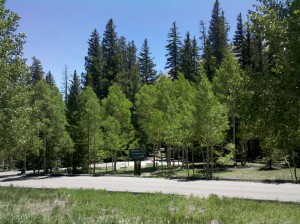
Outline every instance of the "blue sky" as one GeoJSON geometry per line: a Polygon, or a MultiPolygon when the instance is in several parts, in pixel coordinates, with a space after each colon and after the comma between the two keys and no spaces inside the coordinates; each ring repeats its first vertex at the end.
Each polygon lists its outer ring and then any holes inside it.
{"type": "MultiPolygon", "coordinates": [[[[213,4],[215,0],[7,0],[6,7],[15,12],[21,16],[19,32],[24,32],[27,36],[27,42],[24,47],[24,55],[28,60],[28,64],[31,65],[31,58],[34,56],[41,60],[45,72],[51,71],[59,88],[61,87],[64,68],[66,64],[71,75],[75,69],[80,73],[84,71],[84,57],[86,56],[88,47],[87,42],[93,30],[96,28],[100,34],[101,40],[104,30],[106,24],[109,19],[113,18],[118,36],[125,36],[128,41],[134,40],[137,47],[140,48],[144,39],[147,38],[158,71],[164,71],[165,64],[166,60],[165,56],[166,52],[165,48],[168,31],[175,20],[182,38],[188,30],[199,39],[199,21],[202,20],[208,25],[211,15],[213,4]]],[[[240,11],[245,17],[249,9],[253,9],[252,5],[256,3],[256,0],[220,0],[221,7],[225,12],[225,16],[231,27],[229,37],[231,39],[236,28],[236,17],[240,11]]]]}

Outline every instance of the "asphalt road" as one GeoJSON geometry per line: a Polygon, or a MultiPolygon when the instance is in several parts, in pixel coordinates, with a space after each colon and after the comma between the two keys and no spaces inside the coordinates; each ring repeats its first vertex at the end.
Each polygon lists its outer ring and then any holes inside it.
{"type": "Polygon", "coordinates": [[[287,183],[281,184],[273,184],[250,182],[226,181],[206,181],[200,180],[194,181],[176,180],[149,178],[111,176],[75,176],[69,177],[65,176],[57,177],[44,176],[32,177],[23,177],[18,175],[14,172],[0,172],[0,186],[10,186],[10,185],[22,187],[45,188],[73,188],[96,189],[101,189],[110,191],[125,192],[131,192],[150,193],[159,192],[167,194],[176,194],[189,196],[192,195],[202,197],[208,197],[211,193],[221,197],[240,198],[262,200],[275,200],[287,202],[296,202],[300,203],[300,185],[287,183]]]}

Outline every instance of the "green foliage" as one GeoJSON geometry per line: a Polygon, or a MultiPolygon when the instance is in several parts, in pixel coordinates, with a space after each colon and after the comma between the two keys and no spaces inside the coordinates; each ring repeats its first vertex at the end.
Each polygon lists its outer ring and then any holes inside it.
{"type": "Polygon", "coordinates": [[[76,148],[83,151],[77,153],[82,156],[81,160],[82,162],[80,165],[83,167],[84,171],[88,171],[88,168],[91,162],[97,162],[103,158],[103,136],[102,131],[100,128],[102,121],[103,123],[104,112],[95,93],[92,88],[88,86],[83,90],[79,96],[78,103],[78,111],[79,117],[78,124],[78,128],[80,131],[80,136],[77,137],[80,139],[80,147],[76,148]]]}
{"type": "Polygon", "coordinates": [[[101,101],[101,103],[104,109],[104,122],[102,123],[104,131],[104,147],[107,152],[116,162],[118,154],[124,153],[128,147],[130,143],[134,142],[134,131],[133,127],[131,123],[131,113],[132,103],[128,100],[123,92],[122,93],[121,87],[114,83],[109,89],[109,93],[107,97],[101,101]]]}
{"type": "Polygon", "coordinates": [[[89,44],[87,56],[85,58],[85,68],[86,72],[83,83],[85,87],[88,86],[92,87],[95,93],[97,93],[97,94],[99,98],[103,98],[103,91],[102,84],[105,80],[103,73],[102,75],[103,64],[102,51],[100,43],[100,37],[96,29],[92,32],[92,33],[88,43],[89,44]]]}
{"type": "Polygon", "coordinates": [[[199,58],[197,42],[195,38],[195,36],[191,41],[189,32],[188,32],[184,41],[183,45],[181,49],[181,57],[180,55],[181,60],[179,65],[179,69],[186,79],[192,82],[197,82],[195,81],[199,79],[199,58]]]}
{"type": "Polygon", "coordinates": [[[68,123],[67,129],[74,143],[74,149],[70,154],[68,153],[63,156],[63,164],[67,167],[72,167],[72,172],[76,172],[77,167],[81,167],[82,158],[84,158],[80,135],[81,137],[81,131],[79,126],[80,116],[79,110],[80,110],[79,100],[79,96],[81,92],[80,83],[79,77],[78,76],[76,71],[75,69],[73,76],[70,87],[69,88],[69,94],[67,95],[66,108],[66,115],[68,123]]]}
{"type": "Polygon", "coordinates": [[[206,147],[205,155],[202,148],[202,154],[206,169],[205,170],[205,174],[207,178],[211,179],[213,172],[215,158],[214,157],[214,146],[223,142],[224,141],[226,132],[228,128],[227,112],[225,107],[219,102],[217,98],[214,94],[212,90],[212,86],[206,76],[202,75],[200,83],[197,85],[197,89],[195,103],[196,110],[195,111],[196,124],[194,129],[195,133],[195,137],[199,142],[202,147],[206,147]]]}
{"type": "Polygon", "coordinates": [[[222,150],[221,154],[218,158],[217,160],[217,164],[224,166],[226,166],[233,165],[234,163],[235,147],[235,145],[231,143],[228,143],[224,148],[224,150],[222,150]]]}
{"type": "Polygon", "coordinates": [[[117,34],[115,30],[116,26],[114,24],[113,19],[111,19],[107,22],[103,36],[102,44],[103,62],[104,60],[103,74],[105,75],[101,81],[103,86],[103,90],[101,95],[101,99],[107,96],[109,87],[115,82],[116,78],[121,71],[120,68],[122,68],[121,64],[120,57],[118,57],[119,50],[117,34]]]}
{"type": "Polygon", "coordinates": [[[56,86],[54,77],[50,71],[46,74],[45,79],[45,81],[50,85],[53,87],[55,87],[56,86]]]}
{"type": "Polygon", "coordinates": [[[176,25],[176,22],[173,22],[172,26],[169,31],[168,36],[169,39],[167,40],[168,44],[166,46],[166,50],[169,52],[166,54],[167,58],[167,62],[165,68],[166,69],[170,69],[169,73],[172,79],[177,79],[179,74],[179,70],[180,58],[180,51],[181,43],[179,34],[178,29],[176,25]]]}
{"type": "Polygon", "coordinates": [[[35,57],[33,57],[32,60],[32,64],[30,68],[30,77],[31,75],[30,82],[31,84],[35,84],[40,81],[44,79],[44,74],[42,66],[41,61],[35,57]]]}
{"type": "Polygon", "coordinates": [[[18,21],[20,17],[16,14],[5,8],[5,1],[0,1],[0,15],[1,19],[0,24],[0,103],[0,153],[4,156],[1,158],[13,158],[25,161],[29,151],[36,152],[39,144],[37,137],[37,127],[33,115],[36,111],[36,107],[31,105],[30,99],[32,95],[32,91],[30,87],[26,85],[29,81],[28,69],[22,56],[23,46],[25,42],[25,34],[16,32],[18,27],[18,21]]]}
{"type": "Polygon", "coordinates": [[[119,47],[122,50],[118,53],[121,60],[120,66],[122,66],[122,72],[120,72],[116,78],[116,83],[118,83],[122,89],[128,99],[134,102],[134,96],[138,91],[140,88],[142,83],[139,71],[139,67],[137,55],[136,56],[137,50],[134,41],[127,43],[124,37],[119,38],[119,47]]]}
{"type": "Polygon", "coordinates": [[[299,33],[299,16],[293,13],[300,6],[298,1],[277,1],[267,0],[256,6],[256,10],[250,13],[250,19],[254,35],[258,35],[265,40],[263,48],[265,52],[261,53],[263,69],[263,73],[251,74],[245,83],[243,88],[246,90],[244,94],[243,106],[245,113],[245,117],[249,118],[247,124],[251,126],[253,131],[261,141],[263,148],[271,150],[269,154],[278,151],[284,154],[295,155],[295,151],[299,148],[299,79],[299,64],[300,56],[298,48],[296,47],[299,43],[299,39],[295,38],[299,33]]]}
{"type": "Polygon", "coordinates": [[[153,61],[153,58],[150,57],[151,53],[149,48],[147,39],[145,39],[142,46],[141,51],[139,55],[140,73],[142,79],[142,83],[145,84],[153,84],[155,80],[155,78],[157,71],[154,69],[156,65],[153,61]]]}
{"type": "Polygon", "coordinates": [[[212,90],[212,86],[208,79],[203,75],[200,82],[197,86],[197,90],[195,104],[196,108],[195,115],[196,119],[196,123],[195,134],[197,139],[205,146],[210,146],[221,143],[224,139],[225,135],[225,132],[228,128],[227,115],[226,108],[219,102],[217,98],[214,94],[212,90]]]}
{"type": "Polygon", "coordinates": [[[171,123],[173,126],[171,130],[172,132],[171,136],[173,136],[172,143],[177,146],[183,147],[193,147],[194,139],[194,133],[195,117],[193,116],[195,111],[195,101],[196,90],[194,86],[186,79],[179,73],[179,78],[173,83],[174,95],[173,97],[175,97],[173,103],[174,110],[174,114],[171,123]]]}
{"type": "Polygon", "coordinates": [[[227,43],[229,27],[227,23],[225,18],[224,13],[220,7],[219,1],[217,0],[216,0],[213,7],[212,14],[209,27],[207,40],[209,43],[211,47],[211,51],[212,55],[215,57],[217,66],[218,68],[221,64],[227,50],[227,43]]]}
{"type": "Polygon", "coordinates": [[[65,106],[62,99],[62,95],[56,87],[49,86],[43,79],[35,84],[34,91],[33,100],[38,110],[34,116],[38,123],[40,132],[41,141],[43,141],[43,147],[42,152],[39,156],[43,156],[44,163],[43,167],[46,174],[49,168],[53,167],[55,160],[59,159],[64,151],[68,151],[72,150],[73,146],[73,142],[71,140],[69,135],[66,131],[67,120],[65,114],[65,106]]]}
{"type": "Polygon", "coordinates": [[[230,116],[236,116],[237,112],[236,111],[236,97],[237,97],[241,80],[241,76],[242,70],[241,70],[237,61],[230,52],[228,52],[219,68],[220,69],[217,69],[212,82],[213,90],[215,94],[219,100],[227,109],[230,116]]]}

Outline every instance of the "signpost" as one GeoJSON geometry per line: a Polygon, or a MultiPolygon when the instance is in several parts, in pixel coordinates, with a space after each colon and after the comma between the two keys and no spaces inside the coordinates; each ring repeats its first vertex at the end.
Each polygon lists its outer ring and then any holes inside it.
{"type": "Polygon", "coordinates": [[[147,150],[145,149],[130,149],[129,153],[129,157],[134,160],[134,175],[136,176],[140,176],[141,174],[141,160],[145,159],[147,156],[147,150]]]}

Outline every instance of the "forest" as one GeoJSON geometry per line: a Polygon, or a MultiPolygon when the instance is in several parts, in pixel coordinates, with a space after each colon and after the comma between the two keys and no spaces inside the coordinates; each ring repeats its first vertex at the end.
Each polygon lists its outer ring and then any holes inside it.
{"type": "Polygon", "coordinates": [[[157,149],[165,148],[167,156],[166,161],[171,165],[171,158],[180,158],[184,161],[202,161],[206,178],[212,179],[215,166],[239,163],[244,166],[248,160],[262,159],[271,167],[273,161],[285,159],[294,169],[293,177],[297,180],[296,168],[300,162],[300,0],[259,0],[254,9],[248,13],[246,22],[241,14],[237,15],[237,23],[232,41],[228,39],[229,26],[219,1],[215,0],[210,20],[207,24],[203,21],[199,21],[199,37],[191,36],[189,32],[181,36],[176,23],[171,24],[166,40],[165,47],[167,51],[165,73],[158,73],[150,50],[151,40],[145,39],[139,53],[134,41],[127,41],[125,37],[118,35],[113,19],[108,21],[101,39],[96,29],[92,32],[88,41],[87,55],[84,59],[85,72],[78,75],[75,69],[71,77],[65,69],[64,92],[60,92],[50,71],[45,74],[38,56],[32,58],[32,65],[28,66],[23,55],[23,49],[26,39],[25,33],[18,33],[19,16],[5,8],[5,0],[0,0],[0,160],[3,166],[16,166],[26,173],[26,169],[41,170],[46,174],[60,167],[66,167],[69,173],[95,173],[95,164],[101,162],[128,160],[129,149],[144,148],[155,158],[157,149]]]}

